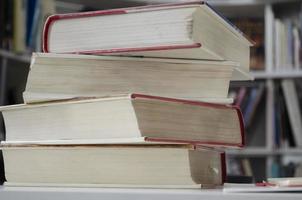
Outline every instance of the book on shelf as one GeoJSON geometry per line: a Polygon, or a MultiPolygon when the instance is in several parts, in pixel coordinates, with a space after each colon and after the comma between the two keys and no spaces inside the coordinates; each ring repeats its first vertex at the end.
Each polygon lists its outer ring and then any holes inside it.
{"type": "Polygon", "coordinates": [[[247,88],[245,87],[240,87],[239,92],[238,90],[238,94],[235,93],[235,97],[234,104],[235,105],[239,107],[241,106],[245,97],[247,92],[247,88]]]}
{"type": "Polygon", "coordinates": [[[231,157],[227,159],[227,174],[232,176],[234,177],[238,177],[242,176],[247,177],[252,177],[253,175],[252,167],[249,159],[245,158],[238,159],[238,158],[231,157]]]}
{"type": "Polygon", "coordinates": [[[209,6],[208,4],[202,1],[188,1],[190,2],[175,3],[119,9],[78,13],[53,15],[49,17],[44,27],[43,46],[44,52],[62,53],[105,54],[136,56],[176,58],[216,60],[225,60],[234,61],[240,63],[240,69],[246,73],[249,71],[249,57],[251,42],[233,25],[209,6]]]}
{"type": "Polygon", "coordinates": [[[25,52],[26,48],[26,11],[25,13],[26,7],[26,1],[24,0],[14,0],[13,3],[14,10],[13,11],[14,14],[13,19],[13,50],[16,52],[25,52]]]}
{"type": "Polygon", "coordinates": [[[261,101],[263,96],[264,96],[265,86],[262,82],[258,83],[254,86],[248,87],[241,87],[238,89],[234,89],[230,91],[235,93],[234,94],[234,105],[240,107],[243,114],[243,116],[245,123],[245,127],[248,128],[250,127],[256,114],[257,109],[259,109],[259,105],[261,101]]]}
{"type": "Polygon", "coordinates": [[[265,102],[267,88],[264,81],[258,81],[254,83],[248,83],[244,86],[240,86],[234,85],[234,87],[231,87],[230,93],[233,93],[234,101],[233,105],[240,107],[243,115],[245,131],[246,135],[246,145],[252,147],[262,147],[266,145],[266,140],[263,136],[263,132],[266,125],[265,112],[266,100],[265,102]]]}
{"type": "Polygon", "coordinates": [[[206,145],[240,147],[244,145],[244,131],[242,115],[238,108],[230,105],[214,104],[195,101],[183,100],[136,94],[117,97],[78,99],[35,104],[6,106],[1,108],[5,123],[7,135],[6,136],[6,142],[14,141],[25,142],[31,142],[53,140],[82,140],[80,139],[95,141],[93,140],[132,138],[134,142],[140,141],[198,143],[206,145]]]}
{"type": "Polygon", "coordinates": [[[277,18],[274,21],[274,54],[275,64],[276,70],[299,70],[301,66],[301,36],[299,32],[301,32],[301,28],[296,19],[294,18],[285,18],[281,19],[277,18]]]}
{"type": "Polygon", "coordinates": [[[255,87],[252,88],[249,95],[248,100],[246,107],[243,112],[243,114],[245,122],[245,126],[248,127],[250,126],[254,117],[259,104],[264,94],[265,88],[264,84],[259,84],[259,86],[255,87]]]}
{"type": "Polygon", "coordinates": [[[26,0],[27,3],[25,11],[26,13],[26,17],[23,18],[26,20],[26,28],[25,41],[26,45],[29,45],[31,39],[31,35],[32,35],[31,31],[34,30],[34,27],[37,21],[36,20],[38,19],[35,19],[40,11],[39,2],[39,0],[26,0]]]}
{"type": "Polygon", "coordinates": [[[235,98],[236,102],[235,101],[235,105],[239,106],[242,112],[244,112],[246,109],[248,105],[250,97],[251,88],[245,88],[241,87],[238,92],[235,98]]]}
{"type": "Polygon", "coordinates": [[[89,187],[141,187],[164,188],[199,188],[202,186],[217,186],[223,184],[225,177],[225,156],[223,152],[215,150],[198,147],[191,145],[179,144],[145,145],[115,144],[107,145],[103,144],[83,145],[63,145],[59,144],[45,145],[6,145],[2,144],[1,148],[3,153],[6,177],[7,181],[4,185],[11,186],[66,186],[89,187]]]}
{"type": "Polygon", "coordinates": [[[35,50],[37,51],[41,51],[42,43],[42,34],[43,26],[45,21],[48,16],[55,13],[56,7],[55,9],[56,4],[55,0],[42,1],[38,0],[1,0],[0,8],[0,23],[1,27],[0,34],[0,48],[18,53],[24,53],[35,50]]]}
{"type": "Polygon", "coordinates": [[[301,89],[301,81],[297,79],[293,80],[294,79],[284,79],[274,83],[275,92],[274,97],[275,101],[274,110],[274,144],[276,148],[281,148],[286,149],[290,147],[301,147],[301,137],[302,139],[301,130],[300,132],[302,124],[301,119],[301,95],[299,92],[301,89]]]}
{"type": "Polygon", "coordinates": [[[275,103],[274,107],[275,111],[274,110],[275,116],[275,121],[274,126],[275,124],[274,131],[275,129],[274,140],[274,146],[278,148],[281,148],[296,147],[296,142],[293,134],[293,130],[289,119],[289,115],[288,110],[286,107],[285,99],[285,95],[280,82],[276,82],[274,87],[275,89],[275,103]]]}
{"type": "Polygon", "coordinates": [[[264,61],[265,55],[264,36],[265,34],[264,27],[264,19],[260,18],[256,18],[250,17],[251,18],[245,17],[244,18],[240,17],[242,18],[230,18],[230,21],[236,25],[241,31],[251,39],[254,43],[250,50],[250,69],[257,70],[264,70],[264,65],[265,65],[264,61]]]}
{"type": "Polygon", "coordinates": [[[177,98],[198,100],[202,101],[222,103],[232,103],[232,99],[227,97],[230,82],[232,79],[232,73],[237,73],[237,77],[243,77],[246,75],[239,72],[237,63],[226,61],[205,61],[191,60],[171,59],[149,58],[138,58],[106,56],[78,55],[61,54],[39,53],[35,53],[32,57],[31,68],[29,73],[25,91],[23,95],[25,103],[80,97],[111,96],[130,93],[134,91],[140,93],[177,98]]]}
{"type": "Polygon", "coordinates": [[[32,5],[27,6],[27,25],[26,40],[26,44],[28,48],[32,51],[35,50],[33,51],[41,52],[42,50],[42,32],[43,34],[42,28],[44,25],[45,20],[46,21],[47,17],[55,13],[56,13],[56,2],[53,0],[44,1],[36,0],[31,0],[27,2],[29,4],[31,1],[32,5]]]}
{"type": "Polygon", "coordinates": [[[290,125],[291,125],[294,140],[297,146],[302,146],[302,131],[301,133],[302,127],[302,122],[301,111],[298,99],[297,91],[295,85],[294,80],[287,79],[283,79],[281,83],[285,99],[286,108],[288,113],[290,125]]]}
{"type": "Polygon", "coordinates": [[[252,177],[253,175],[253,173],[251,165],[250,160],[246,158],[245,158],[240,162],[242,162],[242,166],[244,174],[247,176],[252,177]]]}

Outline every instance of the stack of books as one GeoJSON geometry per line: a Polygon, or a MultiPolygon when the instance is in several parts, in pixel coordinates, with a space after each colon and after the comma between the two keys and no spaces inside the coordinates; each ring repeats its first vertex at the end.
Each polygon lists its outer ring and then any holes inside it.
{"type": "Polygon", "coordinates": [[[26,88],[24,94],[25,104],[2,107],[6,130],[6,140],[1,144],[5,166],[6,185],[18,185],[132,187],[152,187],[185,188],[223,185],[226,173],[224,147],[244,147],[244,126],[240,109],[231,105],[232,99],[227,98],[230,80],[247,80],[251,78],[249,74],[249,50],[251,43],[233,26],[204,2],[195,2],[170,4],[50,16],[45,24],[43,45],[44,53],[33,54],[26,88]]]}

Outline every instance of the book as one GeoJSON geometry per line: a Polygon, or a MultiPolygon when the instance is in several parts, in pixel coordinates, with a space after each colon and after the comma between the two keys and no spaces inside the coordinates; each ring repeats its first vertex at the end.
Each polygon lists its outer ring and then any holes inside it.
{"type": "Polygon", "coordinates": [[[46,1],[30,0],[1,0],[0,7],[0,28],[1,26],[0,35],[0,48],[5,50],[12,51],[18,54],[27,54],[35,50],[36,51],[40,52],[42,47],[42,37],[43,27],[46,19],[50,14],[54,14],[56,9],[55,0],[46,1]]]}
{"type": "Polygon", "coordinates": [[[133,141],[142,141],[197,143],[218,146],[240,147],[244,145],[244,131],[242,115],[239,109],[234,106],[175,99],[137,94],[106,98],[96,98],[76,99],[27,105],[18,105],[8,106],[0,108],[4,117],[7,141],[31,142],[53,140],[91,141],[111,139],[133,138],[133,141]]]}
{"type": "Polygon", "coordinates": [[[26,46],[29,46],[32,35],[31,34],[32,31],[34,26],[37,25],[33,22],[35,22],[35,16],[38,11],[39,13],[40,8],[39,7],[39,1],[35,0],[26,0],[26,9],[25,11],[26,15],[25,20],[26,18],[26,31],[25,36],[26,46]]]}
{"type": "Polygon", "coordinates": [[[234,104],[235,105],[239,107],[241,106],[243,101],[245,97],[247,92],[247,88],[245,87],[240,87],[239,91],[238,91],[237,95],[234,96],[236,96],[234,104]]]}
{"type": "Polygon", "coordinates": [[[29,30],[30,36],[29,34],[28,45],[27,45],[31,50],[35,50],[37,52],[41,52],[42,50],[42,39],[43,27],[46,20],[49,15],[56,13],[56,5],[55,0],[49,0],[47,1],[40,1],[36,2],[36,6],[34,12],[33,20],[31,29],[29,30]]]}
{"type": "Polygon", "coordinates": [[[253,177],[253,172],[251,163],[249,159],[245,158],[240,158],[240,159],[233,157],[229,158],[228,158],[226,162],[227,166],[227,182],[230,183],[238,183],[236,182],[244,183],[244,177],[253,177]],[[238,180],[235,179],[239,178],[238,179],[238,180]],[[241,179],[242,177],[242,181],[241,179]]]}
{"type": "Polygon", "coordinates": [[[25,27],[26,21],[26,1],[24,0],[14,0],[13,7],[14,5],[13,20],[13,48],[15,52],[24,52],[26,49],[26,37],[25,39],[26,31],[26,25],[25,27]]]}
{"type": "Polygon", "coordinates": [[[23,93],[24,101],[27,103],[79,97],[112,96],[134,92],[153,95],[220,103],[232,103],[232,99],[227,97],[229,86],[233,71],[236,71],[237,63],[222,61],[202,61],[171,59],[133,58],[106,56],[76,55],[66,54],[34,53],[32,57],[31,68],[29,73],[25,92],[23,93]]]}
{"type": "Polygon", "coordinates": [[[251,125],[254,115],[255,117],[256,110],[263,96],[264,92],[265,89],[264,84],[259,84],[259,86],[251,89],[250,94],[248,98],[248,102],[246,107],[244,111],[243,112],[245,122],[245,126],[248,127],[251,125]]]}
{"type": "Polygon", "coordinates": [[[5,185],[30,186],[68,186],[91,187],[95,186],[110,187],[126,187],[177,188],[197,188],[203,186],[215,186],[223,184],[225,177],[225,153],[216,150],[197,147],[190,145],[173,144],[167,145],[123,145],[119,144],[111,145],[98,144],[90,145],[45,145],[41,146],[37,145],[1,145],[5,164],[6,181],[5,185]]]}
{"type": "Polygon", "coordinates": [[[254,43],[250,50],[250,69],[257,70],[264,70],[265,51],[264,42],[264,20],[262,17],[261,19],[254,17],[243,17],[237,18],[239,17],[235,18],[231,18],[230,21],[236,25],[247,37],[251,39],[254,43]]]}
{"type": "Polygon", "coordinates": [[[297,90],[296,91],[294,80],[287,79],[283,79],[281,83],[285,99],[286,106],[288,115],[294,138],[295,142],[297,146],[302,146],[302,132],[301,134],[302,126],[302,119],[300,111],[301,111],[300,106],[298,101],[297,90]]]}
{"type": "Polygon", "coordinates": [[[274,54],[276,70],[291,70],[295,69],[299,71],[301,59],[300,53],[301,55],[301,41],[299,32],[301,28],[297,23],[298,19],[297,18],[299,14],[290,13],[290,17],[276,18],[274,24],[274,54]]]}
{"type": "Polygon", "coordinates": [[[241,70],[247,73],[249,70],[249,50],[252,43],[233,25],[206,3],[202,1],[191,1],[187,2],[165,4],[137,7],[77,13],[52,15],[48,19],[44,28],[44,35],[43,48],[44,52],[61,53],[106,54],[155,57],[195,59],[218,60],[225,60],[234,61],[240,63],[241,70]]]}
{"type": "Polygon", "coordinates": [[[274,146],[276,147],[283,148],[294,147],[296,146],[295,141],[293,134],[292,128],[290,124],[289,116],[287,110],[285,101],[285,97],[282,91],[281,82],[280,83],[276,83],[274,88],[275,90],[275,119],[275,128],[274,126],[275,133],[274,142],[275,140],[274,146]]]}
{"type": "Polygon", "coordinates": [[[292,31],[293,37],[292,35],[293,39],[293,42],[292,40],[293,44],[292,43],[293,47],[293,56],[292,54],[293,60],[293,65],[295,69],[299,70],[301,65],[300,55],[301,47],[301,37],[300,39],[299,29],[296,27],[294,27],[292,31]]]}
{"type": "Polygon", "coordinates": [[[279,96],[281,96],[280,100],[281,102],[281,118],[282,116],[281,123],[282,128],[281,137],[281,148],[296,147],[297,147],[297,143],[295,139],[293,131],[293,126],[292,128],[291,124],[288,111],[287,111],[285,99],[284,94],[279,96]]]}
{"type": "Polygon", "coordinates": [[[243,171],[246,176],[253,177],[253,173],[251,165],[250,160],[246,158],[242,159],[241,162],[243,171]]]}

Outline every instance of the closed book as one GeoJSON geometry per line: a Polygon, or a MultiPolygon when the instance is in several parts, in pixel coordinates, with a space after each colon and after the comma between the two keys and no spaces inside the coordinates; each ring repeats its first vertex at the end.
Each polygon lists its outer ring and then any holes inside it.
{"type": "Polygon", "coordinates": [[[230,105],[225,105],[167,98],[137,94],[133,94],[119,97],[105,98],[75,99],[67,101],[62,101],[34,104],[9,106],[1,108],[4,118],[6,129],[6,138],[7,142],[13,141],[28,142],[34,141],[61,140],[95,140],[133,138],[135,142],[139,137],[146,141],[163,142],[175,142],[196,143],[212,145],[240,147],[244,145],[244,131],[242,115],[239,109],[230,105]]]}
{"type": "Polygon", "coordinates": [[[222,185],[225,178],[225,157],[224,153],[216,150],[197,147],[190,145],[171,144],[169,145],[123,145],[119,144],[111,145],[98,144],[92,145],[64,145],[56,144],[47,146],[31,145],[2,145],[2,148],[5,166],[6,185],[25,186],[68,186],[91,187],[95,186],[108,187],[120,187],[185,188],[208,186],[222,185]]]}
{"type": "Polygon", "coordinates": [[[44,52],[63,53],[104,54],[125,55],[155,57],[218,60],[228,60],[240,63],[241,70],[247,73],[249,70],[249,57],[251,42],[245,38],[241,32],[233,25],[209,6],[208,4],[202,1],[190,1],[183,3],[177,3],[128,8],[123,9],[105,10],[80,13],[62,14],[50,16],[47,21],[44,28],[44,35],[43,48],[44,52]]]}
{"type": "Polygon", "coordinates": [[[14,8],[13,13],[13,50],[16,52],[25,52],[26,48],[26,5],[26,1],[24,0],[14,0],[13,3],[14,8]]]}
{"type": "Polygon", "coordinates": [[[23,94],[25,103],[80,97],[96,97],[113,96],[130,93],[140,93],[152,95],[204,101],[220,103],[232,103],[232,99],[227,97],[230,81],[232,77],[232,73],[239,73],[237,63],[224,61],[205,61],[170,59],[140,58],[125,57],[101,56],[62,54],[36,53],[32,57],[31,68],[28,78],[25,92],[23,94]]]}

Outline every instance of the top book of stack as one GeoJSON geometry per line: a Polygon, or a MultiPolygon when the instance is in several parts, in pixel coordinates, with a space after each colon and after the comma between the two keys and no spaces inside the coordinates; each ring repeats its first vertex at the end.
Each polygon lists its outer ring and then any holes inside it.
{"type": "Polygon", "coordinates": [[[238,80],[243,80],[252,79],[249,75],[249,58],[251,42],[245,38],[243,34],[234,26],[216,12],[206,3],[202,1],[192,1],[184,3],[166,4],[118,9],[70,14],[54,15],[48,18],[44,28],[44,35],[43,48],[44,52],[110,55],[139,56],[150,57],[213,60],[225,60],[238,62],[240,65],[240,73],[233,73],[233,79],[238,80]]]}

